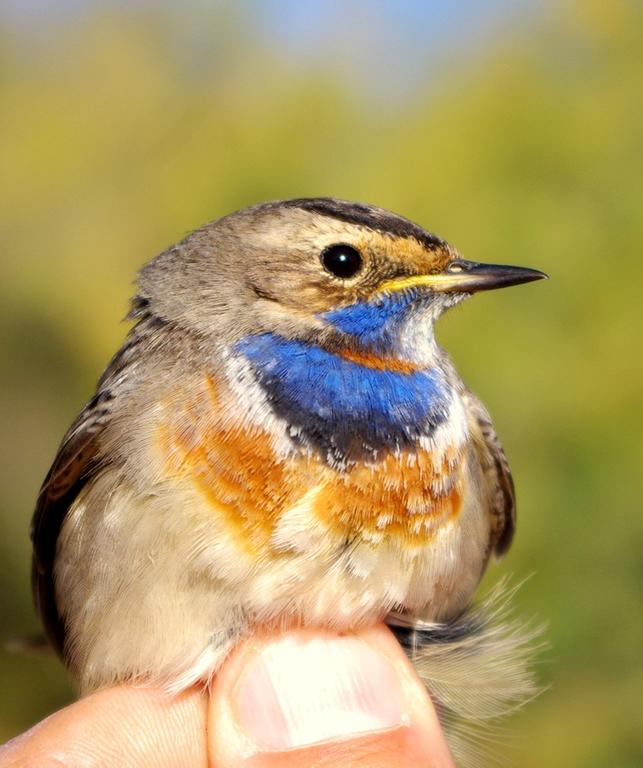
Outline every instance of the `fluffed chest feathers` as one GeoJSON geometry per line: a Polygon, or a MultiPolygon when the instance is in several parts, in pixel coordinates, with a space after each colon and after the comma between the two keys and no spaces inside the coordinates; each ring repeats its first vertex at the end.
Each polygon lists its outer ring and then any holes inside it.
{"type": "Polygon", "coordinates": [[[190,403],[177,396],[168,410],[158,441],[170,470],[184,478],[191,500],[182,504],[198,517],[200,567],[228,583],[245,583],[242,600],[253,615],[264,621],[284,613],[317,622],[350,625],[383,616],[391,609],[430,609],[435,620],[465,605],[481,573],[489,527],[478,507],[461,403],[448,387],[443,371],[410,366],[383,367],[376,359],[333,356],[323,350],[260,335],[242,345],[243,354],[231,359],[226,383],[205,375],[199,396],[190,403]],[[224,425],[211,416],[230,412],[224,425]],[[183,415],[176,404],[183,401],[183,415]]]}

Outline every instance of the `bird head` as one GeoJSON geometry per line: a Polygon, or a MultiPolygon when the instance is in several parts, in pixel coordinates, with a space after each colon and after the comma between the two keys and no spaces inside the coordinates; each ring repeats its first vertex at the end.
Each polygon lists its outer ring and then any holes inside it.
{"type": "Polygon", "coordinates": [[[518,267],[481,264],[463,259],[448,243],[407,219],[375,206],[326,198],[282,200],[242,210],[204,226],[145,266],[140,275],[140,297],[150,302],[154,314],[231,344],[250,335],[269,334],[316,343],[327,348],[339,347],[395,357],[414,359],[431,355],[434,323],[444,310],[478,291],[519,284],[547,277],[540,271],[518,267]]]}

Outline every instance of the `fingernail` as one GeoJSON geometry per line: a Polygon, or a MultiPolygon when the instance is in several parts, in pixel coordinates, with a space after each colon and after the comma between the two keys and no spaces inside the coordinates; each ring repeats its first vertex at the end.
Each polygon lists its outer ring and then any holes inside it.
{"type": "Polygon", "coordinates": [[[351,636],[303,637],[289,635],[263,647],[261,653],[248,665],[237,688],[235,707],[239,725],[261,752],[286,751],[322,742],[333,741],[394,728],[408,722],[401,687],[393,668],[386,658],[364,642],[351,636]]]}

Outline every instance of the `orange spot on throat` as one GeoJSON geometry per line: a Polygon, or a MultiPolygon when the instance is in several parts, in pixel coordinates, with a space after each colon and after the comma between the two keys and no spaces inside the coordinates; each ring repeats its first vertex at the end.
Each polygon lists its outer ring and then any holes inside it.
{"type": "Polygon", "coordinates": [[[361,352],[347,349],[342,349],[338,354],[341,358],[365,367],[378,370],[389,371],[410,375],[425,369],[424,367],[413,363],[395,358],[380,357],[372,353],[361,352]]]}

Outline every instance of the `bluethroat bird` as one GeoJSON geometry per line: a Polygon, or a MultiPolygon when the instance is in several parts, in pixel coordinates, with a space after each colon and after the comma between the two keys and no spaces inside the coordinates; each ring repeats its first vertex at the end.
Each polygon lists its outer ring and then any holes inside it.
{"type": "Polygon", "coordinates": [[[443,312],[476,292],[545,278],[540,270],[467,262],[446,242],[403,217],[377,207],[327,198],[277,201],[242,210],[205,225],[142,267],[130,315],[135,325],[98,382],[97,391],[69,429],[41,489],[32,526],[34,599],[49,639],[68,664],[83,693],[124,679],[145,680],[177,690],[211,678],[238,640],[258,626],[301,624],[349,630],[383,620],[393,627],[437,701],[441,714],[483,719],[506,709],[531,690],[522,637],[513,627],[497,628],[482,610],[468,607],[490,557],[507,552],[515,529],[514,491],[510,469],[486,409],[464,383],[434,336],[434,324],[443,312]]]}

